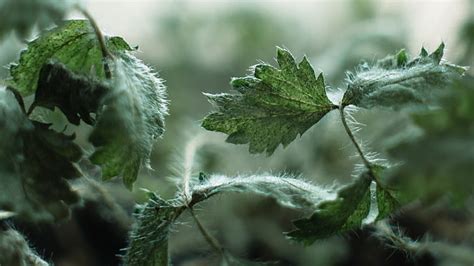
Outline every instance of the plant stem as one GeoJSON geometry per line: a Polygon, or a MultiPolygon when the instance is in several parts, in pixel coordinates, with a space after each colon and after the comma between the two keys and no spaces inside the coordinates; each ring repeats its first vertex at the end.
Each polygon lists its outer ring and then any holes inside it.
{"type": "Polygon", "coordinates": [[[366,157],[362,150],[360,146],[357,142],[354,135],[347,122],[344,110],[345,106],[341,105],[339,108],[341,120],[345,130],[351,141],[355,147],[359,156],[362,160],[364,165],[367,169],[372,180],[376,182],[379,186],[380,184],[373,170],[372,164],[369,161],[366,157]]]}
{"type": "Polygon", "coordinates": [[[107,79],[111,79],[112,75],[111,76],[111,72],[108,62],[107,64],[107,59],[113,59],[114,57],[108,50],[106,44],[105,39],[98,25],[95,20],[88,11],[80,6],[75,7],[88,19],[93,29],[98,40],[102,55],[104,60],[103,64],[105,76],[107,79]]]}
{"type": "Polygon", "coordinates": [[[191,208],[193,207],[188,207],[188,209],[190,213],[197,225],[201,233],[210,246],[220,255],[223,260],[227,260],[223,247],[219,244],[218,240],[213,237],[205,228],[198,218],[195,214],[193,209],[191,208]]]}

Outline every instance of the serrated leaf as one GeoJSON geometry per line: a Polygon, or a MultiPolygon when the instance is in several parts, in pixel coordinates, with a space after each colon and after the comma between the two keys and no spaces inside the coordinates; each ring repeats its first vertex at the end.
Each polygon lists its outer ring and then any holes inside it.
{"type": "Polygon", "coordinates": [[[155,72],[141,61],[127,52],[120,54],[115,63],[115,71],[110,92],[103,98],[101,103],[104,107],[99,116],[97,124],[90,137],[91,143],[97,148],[90,158],[92,162],[101,166],[103,179],[106,180],[120,175],[127,188],[132,189],[133,184],[137,178],[138,172],[141,165],[149,166],[149,158],[154,142],[164,131],[164,117],[167,113],[167,105],[165,87],[155,72]]]}
{"type": "MultiPolygon", "coordinates": [[[[21,52],[19,62],[20,63],[11,65],[10,69],[11,79],[10,83],[24,96],[33,94],[36,90],[40,70],[49,60],[53,59],[66,65],[67,68],[74,72],[79,74],[90,75],[94,78],[100,80],[105,78],[102,53],[96,36],[88,20],[69,20],[47,32],[29,43],[27,49],[21,52]]],[[[114,54],[119,52],[132,50],[128,44],[120,37],[107,37],[106,35],[105,40],[108,51],[114,54]]]]}
{"type": "Polygon", "coordinates": [[[29,120],[21,109],[14,96],[11,92],[1,89],[0,94],[0,164],[1,186],[4,192],[0,196],[0,209],[16,212],[19,218],[34,221],[50,221],[66,217],[69,213],[69,204],[75,203],[78,199],[77,193],[73,191],[66,180],[79,177],[81,173],[73,163],[81,158],[82,154],[81,148],[72,142],[74,136],[67,136],[49,129],[49,125],[29,120]]]}
{"type": "Polygon", "coordinates": [[[165,266],[169,265],[168,252],[168,238],[170,227],[177,218],[185,209],[172,204],[168,201],[163,200],[158,195],[153,195],[146,204],[141,206],[136,216],[137,222],[130,235],[130,242],[124,257],[124,266],[165,266]]]}
{"type": "Polygon", "coordinates": [[[367,64],[362,64],[356,72],[348,74],[348,87],[343,97],[342,103],[344,106],[349,105],[355,105],[364,108],[385,107],[398,109],[407,106],[419,104],[428,104],[433,103],[439,93],[448,87],[455,79],[460,77],[465,72],[465,68],[442,61],[444,49],[444,43],[442,43],[431,55],[423,48],[419,56],[409,61],[406,52],[403,50],[394,56],[390,56],[378,61],[372,67],[367,64]]]}
{"type": "MultiPolygon", "coordinates": [[[[317,204],[325,200],[333,200],[336,195],[332,190],[318,187],[299,179],[288,177],[267,175],[229,178],[221,175],[213,175],[201,180],[197,178],[196,183],[191,184],[191,199],[188,205],[185,195],[180,190],[173,200],[164,201],[156,195],[152,195],[148,203],[142,206],[137,217],[138,221],[136,228],[132,231],[130,244],[124,259],[126,265],[165,265],[163,260],[158,260],[148,254],[155,254],[160,258],[164,258],[167,242],[170,227],[184,210],[208,199],[217,194],[233,192],[250,193],[274,198],[279,204],[291,208],[299,209],[312,208],[317,204]],[[160,261],[162,263],[151,264],[160,261]]],[[[230,262],[234,265],[248,265],[246,261],[232,257],[227,255],[225,262],[230,262]]],[[[253,263],[252,265],[258,265],[258,263],[253,263]]]]}
{"type": "Polygon", "coordinates": [[[244,144],[249,143],[249,152],[254,153],[261,153],[266,151],[270,156],[280,144],[286,146],[316,123],[327,113],[335,108],[326,95],[324,80],[321,73],[317,79],[312,67],[305,57],[298,65],[291,54],[286,50],[278,48],[277,53],[277,59],[280,69],[266,64],[256,65],[251,76],[232,79],[231,85],[239,94],[227,94],[207,95],[210,101],[216,105],[217,111],[208,115],[201,124],[208,130],[223,132],[229,135],[226,141],[235,144],[244,144]]]}
{"type": "Polygon", "coordinates": [[[77,0],[0,0],[0,40],[8,33],[13,30],[22,38],[26,38],[36,24],[41,28],[44,28],[53,22],[60,21],[72,7],[80,1],[77,0]]]}
{"type": "Polygon", "coordinates": [[[65,67],[62,63],[52,62],[47,62],[41,69],[34,101],[33,105],[45,107],[51,109],[58,107],[72,124],[78,125],[81,119],[88,124],[94,124],[94,120],[90,115],[97,112],[101,101],[103,97],[109,90],[105,84],[86,76],[75,74],[65,67]]]}
{"type": "Polygon", "coordinates": [[[454,84],[448,94],[441,99],[440,108],[434,110],[414,113],[412,117],[418,131],[409,138],[400,138],[396,143],[391,145],[388,150],[393,159],[404,163],[400,166],[394,169],[390,175],[394,184],[398,185],[408,200],[419,199],[433,200],[448,195],[456,202],[463,203],[466,197],[474,193],[474,187],[471,182],[473,170],[474,150],[474,78],[466,77],[460,82],[454,84]]]}
{"type": "Polygon", "coordinates": [[[292,239],[307,244],[311,244],[318,239],[322,239],[353,229],[359,228],[362,224],[363,219],[369,214],[370,202],[371,202],[369,188],[372,181],[366,172],[357,178],[352,184],[346,186],[339,190],[338,194],[336,199],[322,202],[316,207],[316,211],[308,218],[305,218],[294,221],[295,228],[297,229],[287,234],[292,239]]]}

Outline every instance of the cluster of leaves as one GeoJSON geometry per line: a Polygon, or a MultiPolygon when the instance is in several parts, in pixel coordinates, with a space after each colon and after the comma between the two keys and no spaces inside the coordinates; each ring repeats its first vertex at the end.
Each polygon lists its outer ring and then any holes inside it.
{"type": "MultiPolygon", "coordinates": [[[[227,142],[238,144],[249,143],[251,153],[259,153],[267,151],[268,156],[272,154],[279,144],[287,145],[301,134],[318,122],[324,115],[334,109],[339,109],[345,126],[344,107],[351,105],[367,109],[378,108],[400,109],[412,106],[425,107],[434,105],[441,94],[450,88],[453,81],[464,73],[465,68],[442,61],[444,44],[430,54],[423,48],[419,56],[410,60],[405,50],[380,60],[371,65],[364,63],[360,65],[355,73],[348,73],[347,88],[339,104],[332,103],[326,95],[326,87],[322,73],[317,77],[305,57],[298,65],[291,54],[286,50],[279,48],[277,52],[277,59],[280,69],[266,64],[255,65],[250,76],[232,79],[231,84],[238,94],[227,94],[207,95],[211,102],[217,106],[217,111],[207,116],[202,123],[203,128],[228,134],[227,142]]],[[[314,212],[311,217],[295,221],[296,230],[288,234],[290,238],[309,244],[318,239],[325,238],[384,218],[396,210],[399,204],[394,192],[384,186],[380,180],[381,176],[387,169],[366,159],[348,125],[346,130],[357,148],[367,169],[361,174],[357,175],[353,183],[339,189],[336,199],[322,202],[313,208],[314,212]],[[372,182],[375,189],[370,189],[372,182]]]]}
{"type": "Polygon", "coordinates": [[[49,125],[28,119],[36,107],[57,108],[62,111],[71,124],[79,125],[81,121],[94,127],[89,140],[97,148],[89,158],[94,163],[101,166],[104,180],[118,176],[122,177],[125,184],[130,190],[137,177],[140,166],[148,166],[148,159],[155,139],[164,133],[164,116],[168,113],[164,87],[154,71],[132,55],[133,50],[122,38],[105,36],[103,41],[88,20],[69,20],[48,31],[29,43],[27,49],[21,52],[19,62],[10,66],[11,78],[7,81],[12,90],[2,90],[2,114],[0,121],[2,128],[2,151],[12,151],[1,153],[7,158],[2,158],[2,187],[17,187],[6,190],[13,192],[3,194],[0,203],[2,209],[17,212],[19,217],[36,220],[51,220],[67,216],[68,205],[78,200],[77,192],[72,191],[65,179],[76,178],[82,175],[74,163],[83,157],[82,149],[73,142],[74,136],[69,136],[49,129],[49,125]],[[34,100],[26,113],[22,98],[34,94],[34,100]],[[111,54],[104,58],[104,48],[111,54]],[[108,73],[111,65],[113,73],[108,73]]]}

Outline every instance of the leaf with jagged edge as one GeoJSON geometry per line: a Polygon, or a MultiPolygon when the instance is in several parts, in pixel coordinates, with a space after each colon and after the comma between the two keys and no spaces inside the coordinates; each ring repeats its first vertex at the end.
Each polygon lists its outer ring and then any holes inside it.
{"type": "MultiPolygon", "coordinates": [[[[98,40],[88,20],[70,20],[63,23],[63,24],[44,33],[34,40],[28,43],[28,47],[20,53],[19,63],[10,65],[10,72],[11,78],[9,81],[24,97],[32,94],[36,91],[38,79],[40,71],[44,64],[53,59],[64,64],[73,72],[80,74],[88,75],[99,80],[103,80],[105,76],[103,64],[103,57],[98,40]]],[[[108,49],[113,55],[123,51],[129,51],[133,49],[120,37],[111,37],[105,36],[106,45],[108,49]]]]}
{"type": "Polygon", "coordinates": [[[3,192],[0,196],[0,209],[17,213],[17,218],[37,222],[42,222],[56,220],[67,217],[69,213],[69,205],[78,201],[78,195],[69,185],[66,180],[80,177],[81,173],[74,164],[83,155],[80,147],[73,143],[74,136],[68,136],[49,129],[49,125],[29,120],[12,93],[2,89],[0,93],[0,151],[0,165],[1,185],[3,192]]]}
{"type": "Polygon", "coordinates": [[[0,0],[0,40],[11,31],[13,31],[22,38],[26,38],[31,32],[33,27],[37,24],[40,28],[44,28],[53,22],[57,22],[64,18],[67,12],[74,7],[74,5],[80,2],[79,0],[0,0]]]}
{"type": "MultiPolygon", "coordinates": [[[[130,245],[124,258],[125,265],[167,265],[165,264],[151,264],[157,260],[145,254],[156,254],[163,263],[167,242],[170,227],[184,210],[208,199],[217,194],[237,192],[242,193],[250,193],[273,198],[281,205],[289,208],[300,209],[311,209],[319,203],[328,200],[336,199],[336,194],[332,188],[321,188],[299,179],[286,176],[259,175],[251,176],[240,176],[232,178],[221,175],[211,175],[211,176],[197,180],[191,184],[191,201],[186,205],[187,199],[183,192],[178,192],[174,199],[165,201],[152,193],[149,201],[142,206],[137,216],[138,222],[130,237],[130,245]]],[[[242,260],[230,257],[226,261],[245,263],[242,260]]]]}
{"type": "Polygon", "coordinates": [[[167,113],[167,104],[165,88],[161,80],[153,70],[128,52],[119,53],[114,63],[115,65],[114,77],[110,85],[110,90],[103,98],[100,104],[104,106],[102,111],[98,115],[98,121],[89,139],[96,149],[90,158],[93,163],[101,166],[103,179],[107,180],[116,176],[121,176],[126,187],[131,189],[137,177],[140,166],[149,167],[149,158],[155,140],[164,133],[164,118],[167,113]]]}
{"type": "Polygon", "coordinates": [[[371,201],[369,188],[372,181],[367,171],[358,177],[354,182],[340,189],[336,199],[322,202],[316,206],[314,212],[309,218],[305,218],[294,221],[296,229],[288,233],[287,236],[292,239],[307,245],[311,244],[317,240],[322,239],[353,229],[361,227],[363,221],[369,213],[371,201]]]}
{"type": "Polygon", "coordinates": [[[393,185],[398,185],[407,201],[418,199],[435,200],[441,197],[448,196],[455,203],[464,204],[466,198],[474,192],[472,179],[474,155],[474,77],[465,77],[464,79],[454,84],[448,94],[442,97],[440,101],[440,108],[433,110],[418,112],[412,115],[412,119],[417,128],[417,132],[412,132],[411,137],[401,137],[387,148],[392,160],[403,162],[400,166],[395,168],[388,174],[393,185]]]}
{"type": "Polygon", "coordinates": [[[384,107],[398,109],[403,107],[427,104],[433,103],[437,95],[449,86],[455,79],[460,77],[465,72],[466,68],[448,63],[442,60],[445,45],[442,43],[434,52],[430,54],[423,48],[419,56],[410,61],[405,50],[401,50],[398,54],[389,56],[376,62],[373,66],[369,66],[367,63],[361,64],[355,73],[348,73],[348,87],[342,99],[342,105],[355,105],[363,108],[384,107]]]}
{"type": "Polygon", "coordinates": [[[270,156],[280,144],[286,146],[316,123],[327,113],[335,108],[326,95],[324,79],[321,73],[317,78],[306,56],[298,65],[290,52],[284,49],[277,48],[277,61],[281,69],[266,64],[259,64],[255,66],[252,75],[240,78],[232,78],[231,85],[239,94],[206,94],[210,101],[217,107],[217,111],[210,114],[203,119],[202,126],[208,130],[222,132],[229,135],[226,141],[235,144],[244,144],[249,143],[249,153],[259,153],[266,152],[270,156]]]}
{"type": "Polygon", "coordinates": [[[146,204],[139,206],[136,216],[137,221],[130,235],[129,245],[126,249],[126,253],[123,260],[125,266],[165,266],[169,265],[168,250],[168,238],[170,227],[178,217],[186,208],[183,206],[178,206],[162,199],[155,194],[150,193],[150,198],[146,204]]]}
{"type": "Polygon", "coordinates": [[[90,113],[97,113],[102,99],[109,90],[106,84],[89,77],[73,73],[61,63],[51,61],[47,63],[41,68],[33,106],[41,106],[50,109],[57,107],[64,113],[70,123],[79,125],[81,119],[86,123],[91,125],[95,122],[90,113]]]}

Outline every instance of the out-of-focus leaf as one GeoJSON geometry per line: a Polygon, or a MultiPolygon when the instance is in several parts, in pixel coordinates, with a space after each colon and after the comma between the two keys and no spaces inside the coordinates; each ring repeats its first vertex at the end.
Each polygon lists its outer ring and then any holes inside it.
{"type": "MultiPolygon", "coordinates": [[[[11,78],[10,83],[19,90],[22,95],[26,96],[35,93],[40,71],[44,64],[53,59],[65,64],[67,68],[76,73],[90,75],[94,78],[100,80],[104,79],[105,75],[103,65],[103,58],[99,43],[89,21],[85,20],[70,20],[63,23],[63,24],[43,34],[39,37],[29,43],[27,49],[22,52],[18,63],[11,65],[10,70],[11,78]]],[[[128,44],[120,37],[107,37],[106,35],[105,40],[108,50],[113,54],[123,51],[127,51],[132,50],[128,44]]]]}
{"type": "Polygon", "coordinates": [[[104,107],[98,116],[98,122],[89,139],[97,149],[91,156],[91,161],[101,166],[103,179],[106,180],[116,176],[121,176],[125,185],[130,189],[137,178],[138,172],[141,165],[149,166],[149,158],[154,142],[164,131],[164,117],[167,113],[167,105],[165,87],[155,72],[141,61],[125,51],[116,59],[114,76],[110,91],[103,98],[101,103],[104,107]]]}
{"type": "Polygon", "coordinates": [[[398,142],[389,147],[389,154],[396,160],[402,161],[402,165],[396,168],[390,175],[394,184],[400,185],[400,189],[408,199],[422,198],[427,199],[435,199],[444,195],[449,195],[453,199],[463,201],[467,195],[474,193],[474,188],[472,180],[474,156],[474,78],[468,76],[451,87],[450,93],[442,97],[441,108],[431,111],[419,112],[413,115],[413,120],[420,130],[410,138],[400,138],[398,142]]]}
{"type": "Polygon", "coordinates": [[[50,23],[60,21],[73,6],[79,2],[79,0],[0,0],[0,41],[4,35],[13,30],[22,38],[26,38],[36,24],[41,28],[46,28],[50,23]]]}
{"type": "Polygon", "coordinates": [[[336,199],[322,202],[316,207],[314,212],[309,218],[305,218],[294,221],[296,229],[287,235],[292,239],[307,244],[311,244],[318,239],[322,239],[353,229],[359,228],[362,224],[363,219],[367,217],[371,203],[369,187],[371,183],[371,179],[367,173],[363,173],[351,184],[346,186],[339,190],[338,194],[336,199]]]}
{"type": "Polygon", "coordinates": [[[0,93],[0,173],[1,177],[0,181],[3,191],[0,195],[0,209],[17,213],[19,218],[34,221],[50,221],[66,217],[69,213],[68,205],[74,203],[78,200],[78,195],[69,185],[67,180],[81,176],[80,172],[73,163],[81,158],[82,154],[81,148],[72,142],[74,136],[67,136],[49,129],[49,125],[29,120],[26,116],[12,93],[2,89],[0,93]]]}
{"type": "Polygon", "coordinates": [[[355,73],[348,73],[348,88],[343,97],[342,105],[354,105],[365,108],[382,107],[397,108],[417,104],[425,104],[432,103],[436,94],[445,89],[451,84],[455,78],[459,78],[465,72],[465,68],[442,61],[444,49],[443,43],[430,55],[423,47],[419,57],[409,60],[408,56],[403,49],[398,54],[389,56],[376,62],[372,67],[367,64],[362,64],[355,73]]]}
{"type": "Polygon", "coordinates": [[[285,49],[277,48],[277,59],[280,69],[266,64],[259,64],[254,67],[254,73],[250,76],[232,79],[231,85],[239,94],[219,94],[206,96],[217,106],[217,111],[208,115],[201,125],[208,130],[223,132],[229,135],[227,142],[238,144],[250,143],[249,152],[254,153],[261,153],[266,151],[270,156],[280,144],[286,146],[316,123],[327,113],[335,107],[326,96],[325,84],[321,73],[317,79],[311,66],[305,57],[298,65],[290,53],[285,49]]]}
{"type": "Polygon", "coordinates": [[[63,64],[54,62],[49,62],[42,67],[40,72],[35,98],[34,105],[54,109],[54,107],[58,107],[72,124],[78,125],[81,119],[88,124],[94,124],[94,119],[90,116],[91,112],[96,114],[103,96],[107,93],[108,89],[106,85],[85,76],[75,74],[66,68],[63,64]]]}

